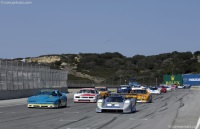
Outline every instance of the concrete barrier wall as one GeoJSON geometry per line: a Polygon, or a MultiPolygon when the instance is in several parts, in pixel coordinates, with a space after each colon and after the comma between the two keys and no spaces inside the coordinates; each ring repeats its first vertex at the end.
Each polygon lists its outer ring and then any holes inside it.
{"type": "MultiPolygon", "coordinates": [[[[93,87],[100,86],[98,85],[94,85],[86,84],[68,84],[68,88],[95,88],[93,87]]],[[[119,87],[119,85],[106,85],[108,88],[115,88],[119,87]]],[[[105,86],[104,85],[100,85],[101,86],[105,86]]]]}
{"type": "MultiPolygon", "coordinates": [[[[41,90],[43,89],[39,89],[40,88],[36,89],[32,89],[16,90],[1,90],[0,93],[0,100],[12,99],[23,98],[31,96],[37,93],[37,91],[41,90]]],[[[55,89],[60,91],[66,93],[68,92],[68,88],[66,87],[60,88],[62,87],[58,87],[56,88],[47,88],[50,89],[55,89]]]]}

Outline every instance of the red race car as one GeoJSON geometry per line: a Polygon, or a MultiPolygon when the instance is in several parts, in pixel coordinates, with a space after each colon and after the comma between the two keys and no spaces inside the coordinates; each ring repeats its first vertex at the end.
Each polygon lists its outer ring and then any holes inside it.
{"type": "Polygon", "coordinates": [[[167,92],[167,88],[166,90],[165,86],[158,86],[158,90],[159,89],[161,93],[166,93],[167,92]]]}

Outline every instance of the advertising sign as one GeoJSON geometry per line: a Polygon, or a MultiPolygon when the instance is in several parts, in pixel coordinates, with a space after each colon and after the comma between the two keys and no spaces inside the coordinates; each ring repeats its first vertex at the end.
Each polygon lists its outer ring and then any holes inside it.
{"type": "Polygon", "coordinates": [[[169,85],[175,84],[178,85],[182,85],[183,84],[182,81],[182,75],[181,74],[178,74],[174,75],[165,75],[163,76],[164,84],[169,85]]]}

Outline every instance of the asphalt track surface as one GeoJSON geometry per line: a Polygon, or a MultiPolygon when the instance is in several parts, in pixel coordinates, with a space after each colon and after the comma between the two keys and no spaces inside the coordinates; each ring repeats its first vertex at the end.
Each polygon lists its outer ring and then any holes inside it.
{"type": "Polygon", "coordinates": [[[27,108],[26,102],[27,98],[21,99],[0,101],[0,129],[171,129],[197,129],[200,123],[199,117],[200,115],[200,89],[178,89],[178,90],[166,93],[159,95],[153,95],[153,103],[137,103],[137,112],[129,114],[115,113],[95,113],[96,103],[74,103],[72,98],[73,94],[71,92],[68,96],[68,104],[67,108],[54,109],[32,108],[27,108]]]}

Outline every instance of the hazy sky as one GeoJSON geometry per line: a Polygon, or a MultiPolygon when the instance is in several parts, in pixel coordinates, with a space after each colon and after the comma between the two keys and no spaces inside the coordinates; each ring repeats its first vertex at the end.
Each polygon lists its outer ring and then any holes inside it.
{"type": "MultiPolygon", "coordinates": [[[[155,55],[174,51],[183,52],[189,51],[194,52],[200,50],[200,0],[32,0],[32,4],[8,4],[13,0],[2,0],[0,4],[0,58],[36,57],[37,56],[49,54],[64,54],[93,53],[118,52],[128,57],[131,57],[137,54],[146,55],[155,55]]],[[[27,0],[23,0],[22,2],[27,2],[27,0]]]]}

